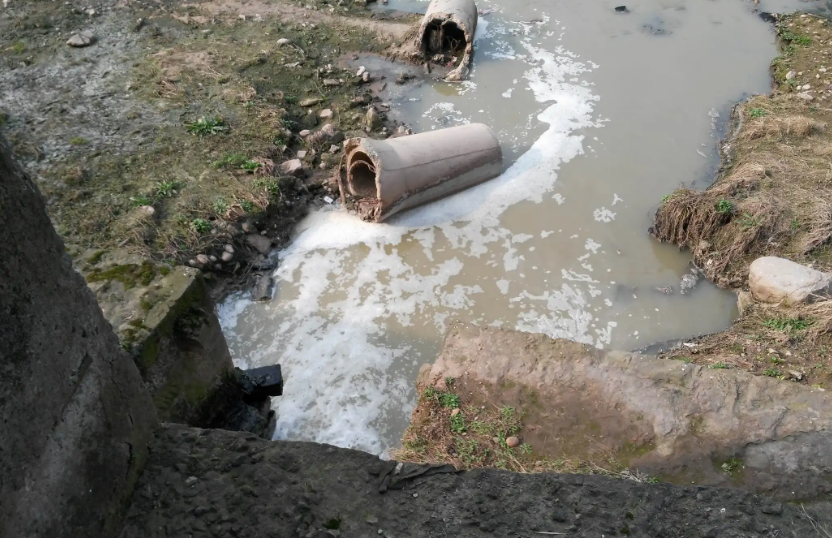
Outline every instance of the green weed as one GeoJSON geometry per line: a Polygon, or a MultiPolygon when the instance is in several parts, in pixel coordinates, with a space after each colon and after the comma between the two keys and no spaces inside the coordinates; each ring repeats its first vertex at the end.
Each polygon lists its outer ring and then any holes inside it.
{"type": "Polygon", "coordinates": [[[757,118],[765,116],[767,113],[764,109],[760,108],[751,108],[749,111],[750,116],[753,118],[757,118]]]}
{"type": "Polygon", "coordinates": [[[272,178],[258,178],[253,181],[253,185],[255,188],[262,189],[266,190],[270,196],[276,196],[279,192],[279,184],[277,180],[272,178]]]}
{"type": "Polygon", "coordinates": [[[814,324],[815,319],[811,317],[805,319],[797,318],[771,318],[764,321],[763,325],[769,328],[785,332],[795,332],[807,329],[809,327],[814,324]]]}
{"type": "Polygon", "coordinates": [[[714,364],[709,365],[709,368],[714,369],[728,369],[729,367],[728,365],[723,362],[719,362],[714,364]]]}
{"type": "Polygon", "coordinates": [[[130,197],[131,202],[134,207],[145,206],[149,206],[153,204],[153,200],[151,197],[141,194],[143,195],[138,195],[134,197],[130,197]]]}
{"type": "Polygon", "coordinates": [[[445,393],[443,392],[438,394],[439,400],[440,405],[447,408],[458,408],[460,404],[460,399],[458,395],[453,393],[445,393]]]}
{"type": "Polygon", "coordinates": [[[742,460],[735,457],[731,457],[725,462],[721,465],[721,469],[728,475],[733,475],[736,471],[740,469],[743,463],[742,460]]]}
{"type": "Polygon", "coordinates": [[[156,196],[161,198],[166,197],[172,197],[177,195],[180,188],[180,183],[176,181],[162,181],[157,183],[156,196]]]}
{"type": "Polygon", "coordinates": [[[229,205],[225,198],[222,196],[218,196],[214,201],[212,205],[213,211],[218,215],[224,215],[228,211],[229,205]]]}
{"type": "Polygon", "coordinates": [[[780,371],[778,369],[774,368],[765,369],[763,373],[765,376],[778,378],[782,375],[780,371]]]}
{"type": "Polygon", "coordinates": [[[251,213],[255,208],[255,204],[250,201],[246,200],[242,200],[241,202],[240,200],[240,205],[245,212],[247,213],[251,213]]]}
{"type": "Polygon", "coordinates": [[[466,430],[466,426],[463,415],[459,413],[450,417],[451,429],[454,433],[464,433],[466,430]]]}
{"type": "Polygon", "coordinates": [[[262,164],[252,160],[245,160],[240,166],[240,168],[247,171],[252,172],[258,169],[262,164]]]}
{"type": "Polygon", "coordinates": [[[248,157],[245,155],[237,153],[233,153],[225,156],[221,159],[213,163],[214,168],[222,168],[227,166],[236,167],[243,167],[244,164],[249,161],[248,157]]]}
{"type": "Polygon", "coordinates": [[[69,143],[76,146],[81,145],[85,145],[89,143],[88,140],[82,137],[73,137],[69,139],[69,143]]]}
{"type": "Polygon", "coordinates": [[[784,360],[776,356],[773,355],[769,357],[769,362],[773,364],[777,365],[781,364],[785,362],[784,360]]]}
{"type": "Polygon", "coordinates": [[[780,35],[782,39],[791,44],[802,46],[807,46],[811,44],[811,38],[805,35],[799,34],[794,33],[789,30],[783,30],[780,35]]]}
{"type": "Polygon", "coordinates": [[[191,133],[202,137],[220,133],[228,129],[222,117],[208,118],[204,116],[194,122],[186,124],[186,129],[191,133]]]}
{"type": "Polygon", "coordinates": [[[743,212],[739,220],[740,224],[743,229],[748,229],[752,227],[756,226],[760,223],[756,218],[748,212],[743,212]]]}
{"type": "Polygon", "coordinates": [[[210,232],[212,227],[210,223],[206,220],[201,218],[197,218],[192,221],[191,225],[194,230],[199,233],[202,234],[210,232]]]}
{"type": "Polygon", "coordinates": [[[724,199],[719,201],[716,205],[716,212],[723,214],[728,214],[732,212],[734,208],[733,202],[724,199]]]}

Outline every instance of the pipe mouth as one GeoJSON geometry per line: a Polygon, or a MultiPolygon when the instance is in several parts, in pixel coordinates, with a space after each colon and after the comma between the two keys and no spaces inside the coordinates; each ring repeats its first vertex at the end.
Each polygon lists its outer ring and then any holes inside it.
{"type": "Polygon", "coordinates": [[[350,193],[354,196],[362,198],[374,198],[377,196],[376,173],[376,169],[370,157],[365,153],[360,151],[356,151],[351,155],[347,175],[347,182],[350,193]]]}
{"type": "Polygon", "coordinates": [[[469,38],[465,30],[452,20],[437,17],[431,20],[425,27],[423,35],[421,37],[421,47],[423,52],[431,54],[440,53],[448,53],[454,55],[466,48],[469,38]]]}

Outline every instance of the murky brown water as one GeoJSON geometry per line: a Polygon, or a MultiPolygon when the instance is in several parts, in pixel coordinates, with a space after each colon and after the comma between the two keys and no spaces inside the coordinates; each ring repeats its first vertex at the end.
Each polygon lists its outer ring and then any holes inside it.
{"type": "MultiPolygon", "coordinates": [[[[637,348],[655,342],[725,329],[735,314],[735,297],[701,281],[689,294],[680,294],[680,282],[688,270],[689,256],[650,240],[645,232],[660,198],[683,183],[704,187],[716,171],[719,128],[737,99],[769,90],[768,64],[776,54],[772,28],[751,12],[755,5],[738,0],[716,0],[705,2],[642,0],[627,3],[630,13],[616,14],[613,3],[571,0],[514,2],[480,2],[480,8],[496,10],[480,18],[472,78],[465,84],[424,83],[389,97],[394,113],[420,131],[470,121],[491,124],[504,146],[508,169],[502,177],[438,203],[405,214],[386,225],[366,224],[336,209],[310,216],[295,242],[282,254],[275,300],[263,305],[232,297],[219,309],[235,360],[248,366],[281,362],[287,378],[285,395],[277,401],[279,438],[314,440],[379,452],[398,443],[415,399],[414,382],[420,364],[432,361],[449,318],[550,334],[602,347],[637,348]]],[[[766,11],[784,11],[811,6],[803,1],[763,1],[766,11]]],[[[423,10],[427,3],[391,0],[389,8],[423,10]]]]}

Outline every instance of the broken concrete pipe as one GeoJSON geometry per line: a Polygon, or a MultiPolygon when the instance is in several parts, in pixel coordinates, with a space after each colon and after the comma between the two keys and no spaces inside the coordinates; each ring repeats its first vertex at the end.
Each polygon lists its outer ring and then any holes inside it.
{"type": "Polygon", "coordinates": [[[417,39],[418,47],[425,59],[430,59],[433,55],[448,53],[455,57],[461,50],[463,54],[462,60],[456,68],[445,76],[444,80],[451,82],[466,80],[473,51],[473,42],[478,16],[476,5],[473,0],[432,0],[421,23],[417,39]]]}
{"type": "Polygon", "coordinates": [[[489,127],[483,124],[470,124],[385,140],[376,140],[365,138],[350,138],[345,144],[346,170],[338,176],[342,204],[359,215],[363,220],[380,222],[401,211],[450,195],[498,176],[502,170],[502,150],[499,142],[489,127]]]}

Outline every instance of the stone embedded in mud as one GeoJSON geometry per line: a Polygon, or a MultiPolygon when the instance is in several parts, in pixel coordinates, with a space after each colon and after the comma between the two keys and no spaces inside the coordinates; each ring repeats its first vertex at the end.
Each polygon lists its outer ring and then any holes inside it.
{"type": "Polygon", "coordinates": [[[303,165],[300,159],[293,159],[280,164],[280,171],[281,175],[285,175],[299,177],[303,175],[303,165]]]}
{"type": "Polygon", "coordinates": [[[66,44],[72,47],[79,48],[85,47],[91,45],[95,39],[93,34],[89,31],[84,31],[73,35],[67,40],[66,44]]]}
{"type": "Polygon", "coordinates": [[[221,256],[222,261],[227,263],[233,260],[233,254],[230,252],[223,252],[221,256]]]}
{"type": "Polygon", "coordinates": [[[506,444],[509,448],[513,448],[519,446],[520,442],[519,438],[515,436],[511,436],[506,439],[506,444]]]}
{"type": "Polygon", "coordinates": [[[793,71],[789,71],[786,75],[786,80],[793,80],[796,76],[796,72],[792,70],[793,71]]]}
{"type": "Polygon", "coordinates": [[[307,144],[311,146],[328,143],[333,144],[337,144],[344,140],[344,134],[331,124],[326,124],[318,131],[309,135],[306,139],[307,144]]]}
{"type": "Polygon", "coordinates": [[[196,258],[197,262],[201,265],[205,265],[209,264],[210,260],[209,257],[204,254],[198,254],[196,258]]]}
{"type": "Polygon", "coordinates": [[[271,240],[263,235],[255,234],[248,234],[246,237],[246,243],[248,244],[257,250],[262,254],[268,254],[271,249],[271,240]]]}
{"type": "Polygon", "coordinates": [[[325,109],[320,112],[319,117],[323,119],[331,119],[333,116],[333,111],[330,109],[325,109]]]}
{"type": "Polygon", "coordinates": [[[299,104],[302,107],[309,107],[314,106],[322,102],[324,100],[321,98],[307,98],[302,100],[301,100],[299,104]]]}
{"type": "Polygon", "coordinates": [[[338,86],[342,83],[339,80],[335,79],[324,79],[323,82],[324,86],[329,86],[331,87],[338,86]]]}
{"type": "Polygon", "coordinates": [[[801,93],[796,94],[797,98],[805,101],[810,102],[814,100],[814,97],[808,93],[803,92],[801,93]]]}
{"type": "Polygon", "coordinates": [[[276,43],[278,46],[282,46],[290,44],[290,40],[286,38],[279,38],[276,43]]]}
{"type": "Polygon", "coordinates": [[[783,258],[769,256],[756,259],[749,267],[749,286],[755,299],[763,302],[792,304],[811,301],[820,298],[828,298],[832,289],[832,276],[783,258]]]}
{"type": "Polygon", "coordinates": [[[365,116],[365,127],[368,131],[372,131],[377,129],[381,127],[382,123],[381,118],[377,112],[374,107],[370,107],[367,112],[365,116]]]}

